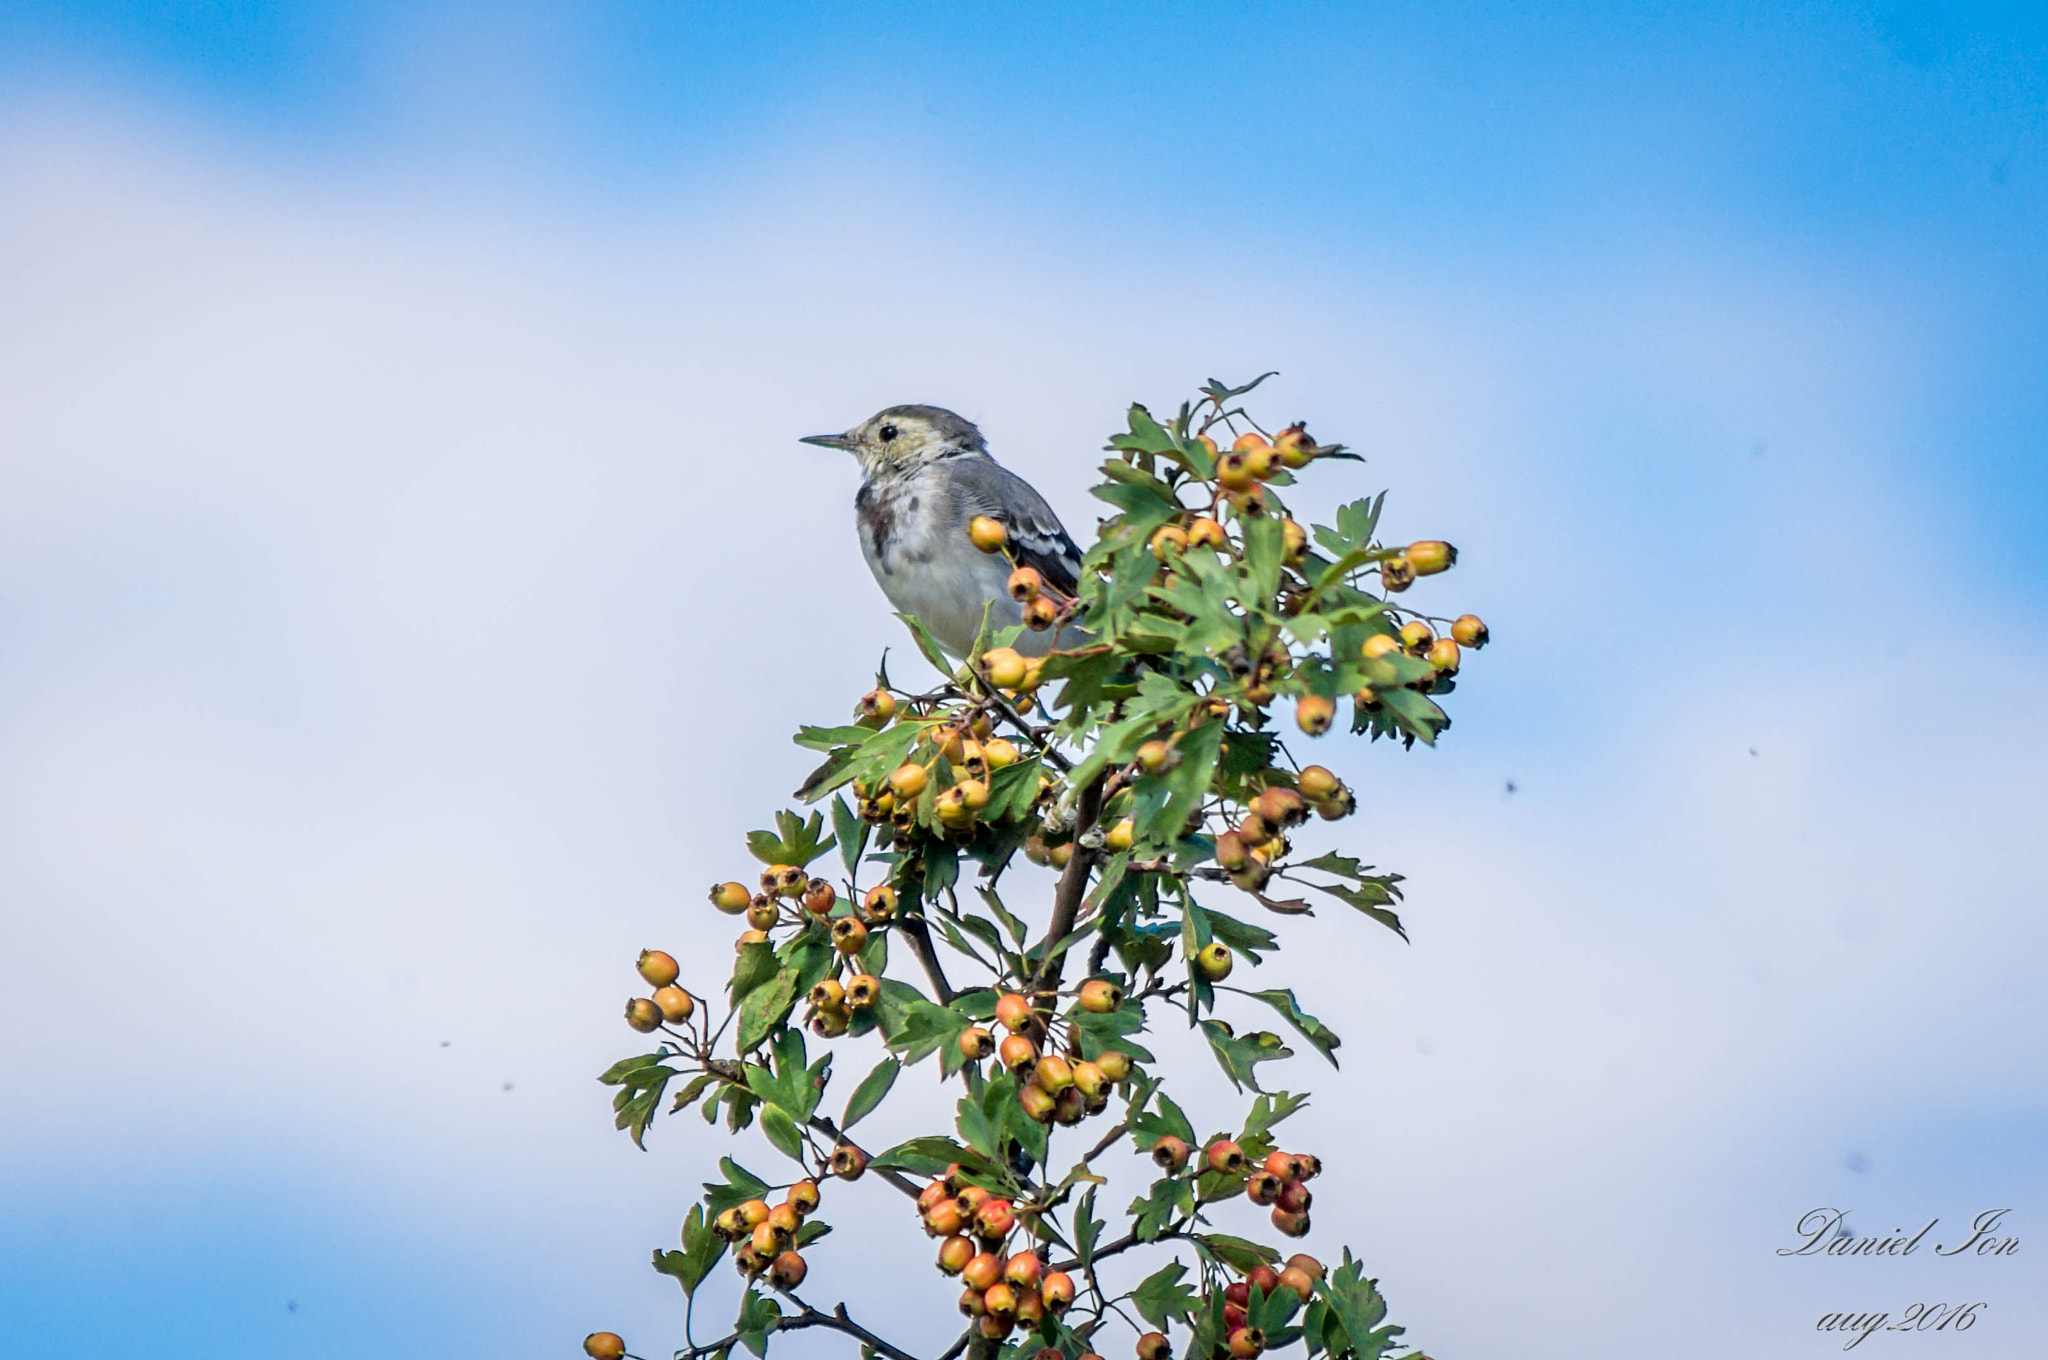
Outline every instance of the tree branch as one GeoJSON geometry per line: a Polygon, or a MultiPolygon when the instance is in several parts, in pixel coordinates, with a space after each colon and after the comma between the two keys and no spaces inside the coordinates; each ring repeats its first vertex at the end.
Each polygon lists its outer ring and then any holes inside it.
{"type": "Polygon", "coordinates": [[[901,933],[912,954],[916,958],[933,988],[941,1005],[950,1004],[956,994],[944,974],[931,939],[927,922],[920,911],[905,912],[901,925],[901,933]]]}
{"type": "Polygon", "coordinates": [[[1074,928],[1078,912],[1086,894],[1089,877],[1099,852],[1084,845],[1083,837],[1098,821],[1106,775],[1100,775],[1081,792],[1077,805],[1072,854],[1059,880],[1045,937],[1039,948],[1042,960],[1028,993],[1035,999],[1058,981],[1062,973],[1064,956],[1053,952],[1074,928]]]}
{"type": "MultiPolygon", "coordinates": [[[[852,1336],[877,1352],[894,1360],[917,1360],[917,1358],[885,1341],[851,1320],[843,1303],[837,1305],[832,1314],[823,1313],[791,1294],[789,1298],[803,1309],[801,1313],[782,1317],[770,1331],[777,1332],[822,1327],[852,1336]]],[[[672,1360],[693,1360],[730,1348],[739,1343],[740,1334],[736,1331],[717,1341],[676,1351],[672,1360]]]]}
{"type": "MultiPolygon", "coordinates": [[[[865,1157],[867,1152],[845,1135],[831,1120],[821,1116],[814,1116],[807,1121],[809,1127],[825,1134],[839,1144],[855,1148],[865,1157]]],[[[874,1168],[874,1174],[912,1199],[917,1199],[922,1189],[897,1172],[883,1168],[874,1168]]]]}
{"type": "MultiPolygon", "coordinates": [[[[1181,1236],[1191,1219],[1163,1230],[1156,1238],[1141,1240],[1135,1230],[1107,1245],[1100,1247],[1091,1254],[1091,1262],[1122,1253],[1139,1245],[1170,1240],[1181,1236]]],[[[1069,1272],[1082,1266],[1078,1257],[1049,1267],[1054,1270],[1069,1272]]]]}

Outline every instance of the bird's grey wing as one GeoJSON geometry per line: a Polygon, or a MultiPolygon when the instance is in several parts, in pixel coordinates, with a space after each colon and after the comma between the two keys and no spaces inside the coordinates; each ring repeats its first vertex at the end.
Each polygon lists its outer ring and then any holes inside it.
{"type": "Polygon", "coordinates": [[[1075,594],[1083,556],[1047,502],[1028,482],[989,458],[959,459],[955,468],[954,489],[960,500],[961,519],[983,514],[1002,522],[1009,534],[1011,550],[1018,564],[1034,567],[1049,585],[1064,594],[1075,594]]]}

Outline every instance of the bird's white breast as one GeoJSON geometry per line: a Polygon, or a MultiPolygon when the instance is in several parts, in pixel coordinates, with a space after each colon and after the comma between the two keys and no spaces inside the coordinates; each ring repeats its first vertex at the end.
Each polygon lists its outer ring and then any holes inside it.
{"type": "MultiPolygon", "coordinates": [[[[1020,622],[1022,608],[1006,594],[1010,567],[1003,555],[981,553],[968,539],[944,491],[927,467],[902,477],[872,482],[859,502],[859,536],[863,554],[886,597],[898,611],[916,615],[947,649],[964,656],[971,649],[987,604],[991,632],[1020,622]]],[[[1052,644],[1049,635],[1027,633],[1018,640],[1018,651],[1040,654],[1052,644]]]]}

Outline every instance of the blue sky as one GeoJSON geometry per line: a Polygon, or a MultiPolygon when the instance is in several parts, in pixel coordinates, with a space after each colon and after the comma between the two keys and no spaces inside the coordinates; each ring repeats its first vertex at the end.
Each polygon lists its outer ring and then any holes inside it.
{"type": "MultiPolygon", "coordinates": [[[[73,1354],[359,1356],[430,1342],[454,1353],[561,1354],[602,1324],[656,1356],[680,1334],[675,1289],[643,1267],[724,1140],[676,1123],[642,1156],[614,1134],[592,1074],[631,1046],[614,1016],[634,951],[689,938],[701,894],[803,765],[786,732],[841,710],[894,630],[845,524],[853,472],[789,441],[907,399],[963,409],[1080,530],[1095,449],[1132,398],[1168,406],[1198,380],[1278,368],[1274,406],[1366,451],[1328,500],[1391,488],[1389,530],[1454,538],[1465,558],[1433,591],[1494,621],[1439,752],[1331,751],[1369,798],[1369,856],[1410,875],[1412,949],[1318,918],[1289,980],[1348,1037],[1344,1073],[1312,1072],[1302,1139],[1352,1155],[1320,1197],[1431,1354],[1610,1357],[1821,1354],[1820,1312],[1975,1293],[1991,1302],[1972,1356],[2032,1355],[2048,1299],[2026,1264],[1834,1274],[1770,1256],[1799,1213],[1824,1202],[1914,1223],[2011,1203],[2023,1239],[2048,1209],[2040,890],[2025,851],[2048,810],[2043,436],[2048,327],[2048,18],[1987,5],[1734,9],[1321,6],[87,6],[21,2],[0,16],[0,1027],[0,1334],[74,1337],[73,1354]],[[1688,1332],[1703,1292],[1747,1311],[1688,1332]]],[[[876,1204],[879,1255],[820,1253],[820,1288],[880,1290],[890,1252],[914,1262],[908,1340],[947,1330],[920,1238],[876,1204]]]]}

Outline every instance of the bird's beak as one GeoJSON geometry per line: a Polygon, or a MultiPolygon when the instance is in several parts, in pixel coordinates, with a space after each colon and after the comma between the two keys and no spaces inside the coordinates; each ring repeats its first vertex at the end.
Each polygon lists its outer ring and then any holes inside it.
{"type": "Polygon", "coordinates": [[[845,434],[831,434],[802,437],[799,442],[830,448],[850,450],[855,443],[850,436],[845,434]]]}

